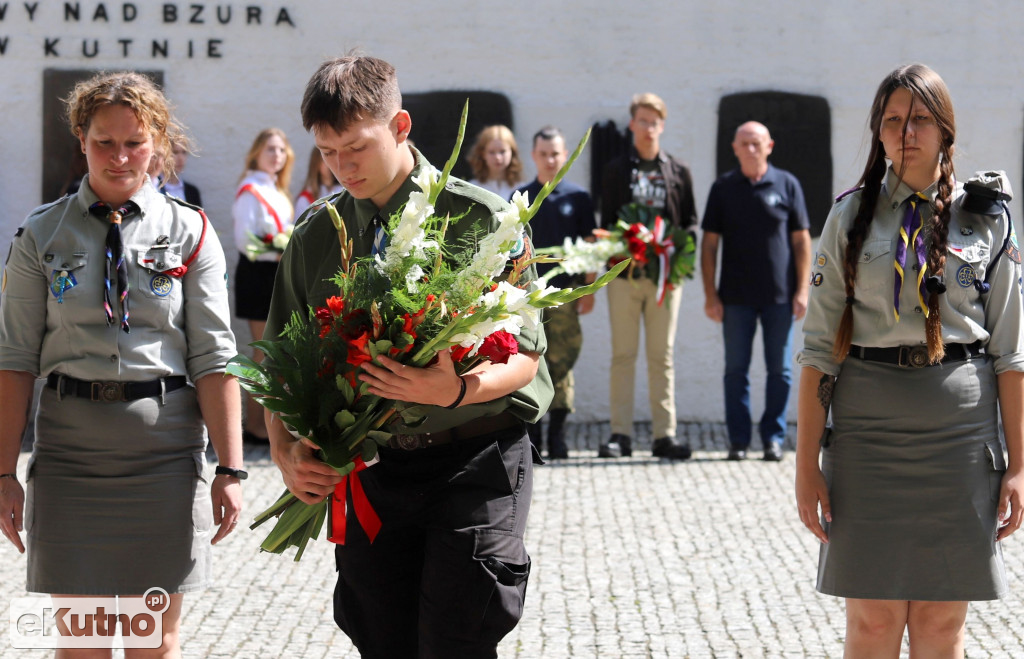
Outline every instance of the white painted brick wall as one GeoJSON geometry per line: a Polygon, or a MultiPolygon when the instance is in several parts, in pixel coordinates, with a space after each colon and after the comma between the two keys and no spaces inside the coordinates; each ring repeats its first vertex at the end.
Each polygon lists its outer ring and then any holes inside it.
{"type": "MultiPolygon", "coordinates": [[[[190,160],[186,177],[200,186],[209,212],[230,256],[230,205],[246,148],[259,129],[272,124],[286,130],[298,155],[297,180],[313,141],[301,129],[298,107],[304,83],[321,60],[357,47],[395,63],[405,92],[468,88],[505,92],[511,100],[521,145],[543,123],[557,123],[573,141],[592,123],[610,118],[624,124],[630,95],[652,90],[666,99],[670,111],[663,148],[691,164],[700,211],[713,178],[718,101],[726,93],[769,89],[825,96],[832,107],[834,191],[853,185],[866,155],[865,123],[869,104],[880,77],[900,63],[923,60],[943,75],[952,90],[959,120],[957,167],[963,176],[978,168],[1005,168],[1015,184],[1021,179],[1024,93],[1021,35],[1024,17],[1001,2],[934,3],[923,0],[824,3],[796,0],[681,2],[654,0],[642,3],[522,0],[513,3],[449,0],[443,3],[373,2],[177,2],[179,23],[162,25],[159,2],[137,1],[138,18],[127,26],[120,20],[122,2],[79,2],[86,18],[103,4],[111,22],[64,22],[63,2],[39,0],[35,20],[30,22],[21,3],[10,2],[0,22],[0,43],[8,39],[0,63],[0,193],[5,211],[0,218],[0,249],[4,249],[25,214],[39,203],[42,75],[43,68],[163,68],[168,94],[201,147],[201,157],[190,160]],[[182,58],[188,38],[199,44],[209,38],[222,39],[222,59],[182,58]],[[171,41],[172,58],[152,60],[147,43],[157,37],[171,41]],[[84,39],[100,38],[101,54],[93,60],[74,56],[84,39]],[[247,4],[263,8],[263,26],[247,25],[240,19],[247,4]],[[295,29],[266,25],[283,5],[297,24],[295,29]],[[45,37],[61,37],[62,58],[44,57],[42,42],[45,37]],[[204,25],[182,23],[191,3],[205,6],[204,25]],[[212,18],[217,5],[233,7],[233,21],[224,27],[212,18]],[[116,38],[135,39],[131,57],[121,57],[116,38]]],[[[677,398],[680,418],[722,420],[720,332],[703,314],[700,284],[692,281],[684,292],[677,342],[677,398]]],[[[577,414],[580,419],[607,419],[608,311],[602,294],[594,313],[584,320],[586,341],[579,368],[577,414]]],[[[643,364],[636,394],[638,419],[649,418],[643,364]]],[[[753,367],[755,415],[760,414],[763,367],[753,367]]],[[[588,170],[583,162],[570,178],[586,185],[588,170]]],[[[249,340],[240,324],[239,340],[249,340]]]]}

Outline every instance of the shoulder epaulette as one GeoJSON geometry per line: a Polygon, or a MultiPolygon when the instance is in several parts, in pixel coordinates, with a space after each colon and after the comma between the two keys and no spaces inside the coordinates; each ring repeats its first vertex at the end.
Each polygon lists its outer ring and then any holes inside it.
{"type": "Polygon", "coordinates": [[[188,202],[178,197],[165,193],[164,196],[168,199],[180,205],[196,211],[201,213],[204,210],[199,206],[188,203],[188,202]]]}
{"type": "Polygon", "coordinates": [[[858,186],[849,189],[841,193],[835,198],[835,203],[854,193],[863,189],[863,186],[858,186]]]}
{"type": "Polygon", "coordinates": [[[51,202],[42,205],[32,210],[29,214],[26,219],[39,215],[59,204],[69,199],[70,195],[65,194],[65,195],[51,202]]]}

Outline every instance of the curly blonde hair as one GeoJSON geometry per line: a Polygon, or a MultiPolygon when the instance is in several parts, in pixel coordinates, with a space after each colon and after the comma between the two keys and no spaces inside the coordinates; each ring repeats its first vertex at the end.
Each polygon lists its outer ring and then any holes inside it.
{"type": "Polygon", "coordinates": [[[75,137],[81,139],[88,131],[91,120],[101,108],[120,104],[131,109],[145,130],[151,134],[154,145],[154,153],[163,155],[163,171],[171,175],[175,172],[171,141],[191,150],[191,145],[184,126],[173,117],[171,106],[158,86],[150,78],[135,72],[100,73],[85,81],[77,83],[69,95],[63,100],[70,128],[75,137]]]}

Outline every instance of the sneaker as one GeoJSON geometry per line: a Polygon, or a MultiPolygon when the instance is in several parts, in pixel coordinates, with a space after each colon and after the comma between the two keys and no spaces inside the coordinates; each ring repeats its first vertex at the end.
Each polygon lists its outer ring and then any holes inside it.
{"type": "Polygon", "coordinates": [[[599,458],[611,458],[628,457],[632,455],[631,439],[629,436],[618,434],[613,434],[607,442],[599,446],[598,455],[599,458]]]}
{"type": "Polygon", "coordinates": [[[652,444],[652,455],[659,458],[663,457],[675,460],[688,460],[692,455],[692,450],[688,444],[678,443],[673,437],[663,437],[654,440],[652,444]]]}

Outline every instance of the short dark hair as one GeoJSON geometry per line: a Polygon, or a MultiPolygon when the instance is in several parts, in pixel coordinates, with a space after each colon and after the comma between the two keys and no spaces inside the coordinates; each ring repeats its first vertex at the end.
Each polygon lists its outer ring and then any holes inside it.
{"type": "Polygon", "coordinates": [[[536,148],[536,143],[539,139],[550,140],[557,138],[562,138],[564,142],[564,135],[560,129],[552,125],[546,125],[540,129],[534,134],[531,147],[536,148]]]}
{"type": "Polygon", "coordinates": [[[303,126],[307,132],[316,126],[328,126],[341,133],[354,122],[369,118],[388,122],[394,113],[401,109],[402,100],[394,67],[386,61],[373,57],[349,54],[344,57],[331,59],[322,64],[307,83],[301,105],[301,113],[303,126]]]}

